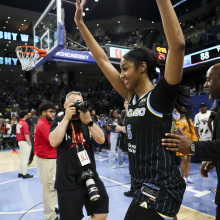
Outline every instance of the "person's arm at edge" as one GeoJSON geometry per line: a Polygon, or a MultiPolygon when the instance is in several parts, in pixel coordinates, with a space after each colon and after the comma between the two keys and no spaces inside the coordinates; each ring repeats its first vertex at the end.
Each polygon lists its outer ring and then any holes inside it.
{"type": "Polygon", "coordinates": [[[172,85],[178,84],[181,80],[183,72],[183,63],[185,51],[185,41],[180,24],[177,17],[170,0],[156,0],[161,16],[165,34],[168,42],[169,47],[169,51],[167,57],[164,76],[167,82],[168,83],[172,85]]]}
{"type": "Polygon", "coordinates": [[[211,118],[209,118],[207,123],[208,125],[209,130],[210,128],[211,134],[213,132],[212,129],[212,123],[213,119],[211,118]]]}
{"type": "Polygon", "coordinates": [[[116,130],[120,132],[122,132],[126,134],[126,126],[124,126],[116,125],[116,130]]]}
{"type": "Polygon", "coordinates": [[[199,139],[199,128],[198,127],[194,127],[195,132],[198,139],[199,139]]]}
{"type": "Polygon", "coordinates": [[[105,141],[105,136],[103,131],[94,121],[93,125],[88,127],[90,132],[91,132],[91,134],[93,138],[95,141],[96,142],[99,144],[103,144],[105,141]]]}
{"type": "Polygon", "coordinates": [[[195,153],[196,159],[206,161],[210,161],[220,160],[220,147],[219,149],[220,144],[220,140],[213,140],[211,141],[200,141],[194,142],[195,146],[195,153]]]}
{"type": "Polygon", "coordinates": [[[65,116],[62,120],[54,130],[50,133],[49,137],[50,145],[53,147],[58,147],[59,145],[62,141],[66,132],[67,127],[69,122],[69,118],[68,120],[65,116]]]}
{"type": "Polygon", "coordinates": [[[118,72],[111,63],[103,50],[100,46],[96,41],[84,23],[83,19],[82,18],[83,7],[86,2],[86,0],[82,0],[82,2],[80,5],[80,0],[76,0],[76,8],[77,8],[75,16],[75,22],[79,29],[88,47],[96,61],[98,65],[101,69],[102,71],[111,83],[112,85],[119,94],[123,97],[127,99],[128,97],[128,93],[126,88],[124,84],[120,78],[120,74],[118,72]]]}
{"type": "Polygon", "coordinates": [[[24,134],[25,138],[29,145],[30,146],[32,146],[30,139],[30,138],[29,134],[24,134]]]}

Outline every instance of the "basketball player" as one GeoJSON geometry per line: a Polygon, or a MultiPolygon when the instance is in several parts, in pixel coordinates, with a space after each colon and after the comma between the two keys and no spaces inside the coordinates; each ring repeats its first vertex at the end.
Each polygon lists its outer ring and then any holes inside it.
{"type": "Polygon", "coordinates": [[[175,154],[166,151],[161,144],[161,140],[165,133],[171,130],[172,114],[179,90],[179,84],[181,80],[183,71],[183,63],[185,47],[185,42],[183,34],[170,0],[156,0],[161,16],[165,33],[169,46],[169,51],[165,68],[164,76],[160,81],[155,88],[151,81],[159,75],[156,72],[156,67],[160,67],[160,64],[152,51],[146,48],[139,48],[129,51],[122,59],[120,64],[121,70],[121,74],[117,71],[108,59],[105,53],[95,40],[85,25],[82,18],[83,7],[87,0],[76,0],[76,8],[75,21],[86,43],[102,71],[117,91],[123,97],[129,101],[126,123],[125,123],[128,136],[128,147],[131,175],[135,190],[134,196],[124,220],[145,219],[161,220],[164,219],[173,219],[179,211],[186,185],[175,162],[175,154]]]}

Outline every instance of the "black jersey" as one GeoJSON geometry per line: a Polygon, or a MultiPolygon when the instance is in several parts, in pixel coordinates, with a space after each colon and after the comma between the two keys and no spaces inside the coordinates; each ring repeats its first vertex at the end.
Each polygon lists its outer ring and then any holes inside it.
{"type": "MultiPolygon", "coordinates": [[[[80,187],[80,185],[77,181],[77,177],[81,174],[82,167],[78,158],[77,153],[76,147],[74,145],[74,141],[72,133],[72,128],[70,123],[69,123],[63,140],[57,148],[57,167],[56,174],[55,189],[62,190],[69,190],[74,189],[80,187]]],[[[78,144],[79,148],[78,150],[81,151],[84,149],[86,150],[90,159],[93,172],[95,176],[94,179],[98,178],[98,175],[96,171],[96,167],[93,149],[91,145],[89,130],[85,124],[81,122],[80,125],[83,133],[83,137],[86,142],[83,148],[81,144],[78,144]]],[[[52,132],[58,125],[62,120],[64,116],[56,116],[52,123],[50,131],[52,132]]],[[[79,121],[73,121],[74,125],[75,133],[79,132],[79,121]]]]}
{"type": "Polygon", "coordinates": [[[161,144],[161,139],[164,138],[164,134],[170,132],[172,119],[172,113],[178,91],[178,85],[169,85],[163,78],[154,89],[138,98],[136,94],[129,100],[126,122],[126,127],[128,135],[128,150],[130,162],[130,170],[133,182],[136,189],[134,199],[137,203],[143,207],[151,209],[168,216],[175,216],[179,210],[185,189],[185,183],[175,162],[175,153],[166,150],[161,144]]]}

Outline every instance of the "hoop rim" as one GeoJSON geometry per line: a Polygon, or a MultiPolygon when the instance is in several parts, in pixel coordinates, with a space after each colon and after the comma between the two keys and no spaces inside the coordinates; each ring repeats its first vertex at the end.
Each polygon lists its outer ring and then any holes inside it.
{"type": "Polygon", "coordinates": [[[17,46],[15,50],[17,52],[18,49],[21,48],[28,48],[37,50],[37,52],[28,52],[18,51],[19,53],[28,54],[35,53],[33,54],[37,53],[41,56],[39,57],[45,57],[47,53],[47,51],[42,49],[37,48],[37,47],[27,45],[23,45],[21,46],[17,46]]]}

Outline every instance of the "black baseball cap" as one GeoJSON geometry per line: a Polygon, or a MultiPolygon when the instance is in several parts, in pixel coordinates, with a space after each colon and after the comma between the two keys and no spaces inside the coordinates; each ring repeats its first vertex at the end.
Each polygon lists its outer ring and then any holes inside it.
{"type": "Polygon", "coordinates": [[[200,103],[199,107],[207,107],[207,104],[205,102],[201,102],[203,103],[200,103]]]}

